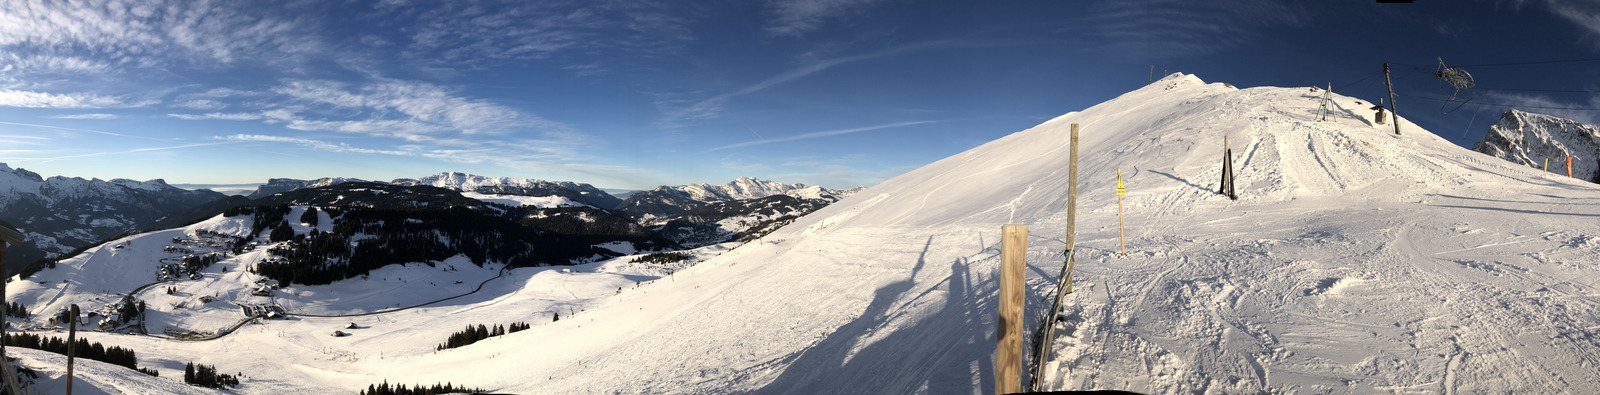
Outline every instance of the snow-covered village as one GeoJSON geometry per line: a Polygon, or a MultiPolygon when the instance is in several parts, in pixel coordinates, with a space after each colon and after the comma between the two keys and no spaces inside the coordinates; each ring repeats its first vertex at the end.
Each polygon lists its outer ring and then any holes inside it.
{"type": "Polygon", "coordinates": [[[4,275],[0,394],[580,394],[1445,393],[1600,393],[1600,46],[1600,5],[1562,0],[1359,3],[1110,1],[1007,3],[780,0],[741,2],[236,2],[27,0],[0,4],[0,265],[4,275]]]}

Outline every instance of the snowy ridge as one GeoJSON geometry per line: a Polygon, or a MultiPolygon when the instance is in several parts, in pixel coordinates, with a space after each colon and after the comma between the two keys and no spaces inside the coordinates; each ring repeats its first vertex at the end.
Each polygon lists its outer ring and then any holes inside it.
{"type": "Polygon", "coordinates": [[[488,177],[470,174],[453,172],[445,172],[416,179],[395,179],[391,183],[399,185],[426,185],[467,192],[476,191],[483,188],[500,187],[547,187],[554,186],[571,189],[577,189],[589,185],[570,182],[555,182],[532,179],[527,179],[507,177],[488,177]]]}
{"type": "Polygon", "coordinates": [[[557,198],[581,205],[606,208],[614,207],[622,201],[589,184],[561,181],[550,181],[505,177],[489,177],[453,172],[444,172],[416,179],[396,179],[390,183],[398,185],[425,185],[449,189],[461,192],[473,192],[488,195],[508,195],[557,198]]]}
{"type": "Polygon", "coordinates": [[[46,178],[25,169],[14,169],[0,162],[0,214],[27,236],[26,244],[8,251],[9,265],[14,269],[47,255],[64,253],[78,247],[129,231],[173,213],[224,197],[221,193],[206,190],[192,191],[171,186],[160,179],[141,181],[122,179],[105,180],[58,176],[46,178]]]}
{"type": "Polygon", "coordinates": [[[1565,280],[1600,267],[1600,224],[1579,220],[1600,211],[1600,193],[1591,185],[1505,163],[1456,146],[1401,119],[1404,136],[1374,123],[1364,101],[1337,95],[1329,122],[1317,122],[1320,93],[1307,88],[1238,89],[1177,73],[1149,86],[915,170],[815,212],[764,238],[680,274],[675,282],[593,313],[581,333],[536,328],[539,344],[583,344],[566,358],[515,358],[519,366],[556,370],[553,381],[514,385],[521,392],[988,392],[993,388],[994,292],[1000,224],[1030,224],[1029,312],[1048,294],[1062,263],[1069,124],[1081,124],[1078,292],[1070,295],[1047,382],[1052,389],[1126,389],[1142,392],[1376,392],[1412,389],[1434,392],[1591,392],[1600,374],[1577,361],[1600,361],[1600,348],[1584,340],[1600,311],[1586,301],[1600,290],[1565,280]],[[1233,142],[1240,200],[1232,201],[1215,193],[1224,134],[1233,142]],[[1116,179],[1119,168],[1130,189],[1124,201],[1128,256],[1119,254],[1116,179]]]}
{"type": "Polygon", "coordinates": [[[1551,172],[1565,174],[1566,157],[1572,156],[1572,177],[1600,183],[1600,134],[1600,129],[1571,120],[1542,114],[1529,113],[1513,109],[1503,114],[1498,122],[1492,126],[1484,138],[1474,146],[1473,150],[1516,163],[1542,169],[1548,159],[1551,172]]]}
{"type": "Polygon", "coordinates": [[[314,180],[302,180],[283,178],[275,178],[269,179],[267,183],[257,187],[256,191],[246,196],[251,199],[258,199],[280,193],[303,189],[324,187],[349,182],[364,182],[363,180],[351,178],[335,177],[326,177],[314,180]]]}

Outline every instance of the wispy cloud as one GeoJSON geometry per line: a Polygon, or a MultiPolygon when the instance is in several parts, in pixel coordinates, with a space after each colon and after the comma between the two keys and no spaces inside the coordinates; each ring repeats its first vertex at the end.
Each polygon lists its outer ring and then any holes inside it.
{"type": "Polygon", "coordinates": [[[113,114],[97,113],[87,113],[85,114],[74,114],[50,116],[49,118],[58,119],[83,119],[106,120],[116,119],[119,117],[113,114]]]}
{"type": "Polygon", "coordinates": [[[517,129],[565,130],[569,128],[564,125],[520,112],[492,102],[465,98],[444,87],[424,82],[396,80],[384,80],[350,89],[343,83],[319,80],[293,80],[273,89],[275,93],[286,96],[297,101],[367,111],[370,118],[364,121],[313,121],[291,122],[291,128],[329,130],[399,137],[448,131],[469,134],[499,133],[517,129]],[[388,113],[397,113],[403,117],[387,117],[388,113]]]}
{"type": "Polygon", "coordinates": [[[256,113],[220,113],[214,112],[203,114],[166,114],[170,117],[186,120],[231,120],[242,121],[259,120],[263,119],[263,115],[256,113]]]}
{"type": "Polygon", "coordinates": [[[792,136],[751,141],[733,144],[712,148],[704,152],[708,152],[759,145],[825,137],[885,129],[935,123],[940,121],[913,121],[911,122],[902,122],[857,128],[835,130],[814,132],[792,136]]]}
{"type": "Polygon", "coordinates": [[[1100,2],[1089,10],[1081,21],[1066,24],[1066,29],[1099,38],[1095,42],[1108,46],[1112,53],[1160,58],[1178,58],[1209,54],[1243,45],[1253,40],[1264,39],[1254,30],[1266,26],[1304,26],[1310,23],[1310,14],[1297,3],[1268,0],[1246,0],[1227,2],[1198,2],[1178,0],[1147,0],[1132,2],[1122,1],[1100,2]]]}
{"type": "Polygon", "coordinates": [[[204,60],[223,63],[230,63],[246,59],[273,60],[318,50],[316,41],[302,33],[310,29],[301,25],[302,18],[280,18],[269,10],[243,7],[233,2],[195,2],[179,0],[104,0],[91,2],[45,1],[0,2],[0,46],[27,58],[63,53],[93,54],[116,65],[150,67],[181,61],[204,60]]]}
{"type": "MultiPolygon", "coordinates": [[[[409,42],[398,43],[407,57],[428,62],[441,69],[477,68],[485,62],[509,59],[552,60],[559,53],[579,58],[633,56],[660,56],[675,52],[694,37],[687,24],[702,7],[690,4],[629,1],[583,1],[571,2],[549,1],[483,1],[479,2],[398,2],[380,3],[375,8],[381,17],[401,24],[409,42]]],[[[603,72],[603,68],[580,68],[573,70],[580,75],[603,72]]],[[[574,65],[593,64],[586,60],[561,59],[556,61],[575,61],[574,65]]]]}
{"type": "Polygon", "coordinates": [[[135,138],[150,140],[162,140],[157,138],[129,135],[107,131],[95,130],[91,129],[73,128],[39,124],[8,122],[0,121],[0,124],[8,125],[34,127],[39,128],[55,130],[66,132],[84,132],[112,136],[118,137],[135,138]]]}
{"type": "Polygon", "coordinates": [[[133,107],[151,104],[147,102],[135,103],[126,103],[121,99],[113,97],[82,93],[66,94],[5,89],[0,89],[0,106],[9,107],[37,108],[85,109],[104,108],[133,107]]]}
{"type": "Polygon", "coordinates": [[[226,104],[215,100],[203,99],[192,99],[178,102],[172,103],[173,108],[174,107],[202,110],[214,110],[226,107],[226,104]]]}
{"type": "MultiPolygon", "coordinates": [[[[1592,39],[1600,36],[1600,4],[1592,1],[1569,1],[1545,0],[1541,2],[1553,13],[1587,31],[1588,36],[1592,39]]],[[[1594,40],[1596,45],[1600,47],[1600,40],[1594,40]]]]}
{"type": "Polygon", "coordinates": [[[714,118],[720,115],[724,107],[731,99],[761,91],[796,80],[839,66],[862,61],[926,51],[957,48],[994,46],[1002,44],[969,41],[947,40],[939,40],[906,45],[866,54],[818,60],[773,76],[761,81],[730,92],[723,93],[682,106],[666,101],[658,102],[657,106],[668,107],[663,112],[665,116],[658,126],[669,129],[682,127],[684,122],[688,121],[714,118]]]}
{"type": "Polygon", "coordinates": [[[801,36],[820,27],[831,19],[845,18],[852,14],[860,13],[876,3],[880,3],[880,0],[773,0],[768,2],[767,9],[772,18],[765,30],[771,34],[781,36],[801,36]]]}
{"type": "Polygon", "coordinates": [[[228,136],[214,136],[213,139],[241,142],[270,142],[295,144],[317,150],[330,152],[375,154],[409,156],[414,156],[414,153],[405,151],[372,149],[353,147],[343,143],[331,143],[320,140],[280,136],[248,134],[237,134],[228,136]]]}
{"type": "Polygon", "coordinates": [[[60,160],[123,154],[173,150],[229,144],[233,144],[233,142],[217,142],[215,143],[198,143],[173,146],[152,147],[148,147],[117,151],[108,151],[71,155],[46,157],[26,158],[21,158],[25,160],[37,160],[43,162],[48,162],[60,160]]]}

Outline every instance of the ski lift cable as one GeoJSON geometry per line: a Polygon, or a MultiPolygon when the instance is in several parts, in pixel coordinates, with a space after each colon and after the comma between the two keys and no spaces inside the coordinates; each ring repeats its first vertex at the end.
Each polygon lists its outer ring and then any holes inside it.
{"type": "Polygon", "coordinates": [[[1542,61],[1520,62],[1488,64],[1464,65],[1459,65],[1459,67],[1490,67],[1513,66],[1527,65],[1546,64],[1568,63],[1589,62],[1595,62],[1600,61],[1600,58],[1583,58],[1581,59],[1570,59],[1564,60],[1542,61]]]}
{"type": "Polygon", "coordinates": [[[1488,91],[1520,91],[1543,92],[1572,93],[1600,93],[1600,90],[1579,90],[1557,89],[1535,89],[1529,88],[1525,89],[1521,88],[1484,88],[1480,87],[1476,89],[1488,91]]]}
{"type": "Polygon", "coordinates": [[[1341,85],[1332,89],[1335,91],[1340,91],[1348,87],[1355,85],[1373,78],[1383,73],[1381,72],[1375,72],[1367,76],[1353,82],[1341,85]]]}

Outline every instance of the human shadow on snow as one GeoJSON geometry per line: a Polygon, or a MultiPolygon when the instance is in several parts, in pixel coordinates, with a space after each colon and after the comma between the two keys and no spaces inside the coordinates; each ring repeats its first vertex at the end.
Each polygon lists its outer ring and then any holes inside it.
{"type": "Polygon", "coordinates": [[[916,290],[915,278],[924,268],[932,240],[930,236],[910,275],[905,279],[879,288],[865,310],[854,320],[840,327],[815,345],[783,357],[778,364],[787,366],[778,378],[753,393],[798,394],[834,393],[970,393],[975,388],[987,393],[994,386],[992,355],[995,346],[993,298],[981,296],[993,294],[994,284],[991,276],[982,276],[981,284],[974,284],[970,263],[963,258],[952,261],[949,276],[908,299],[903,297],[916,290]],[[945,303],[937,308],[916,308],[916,301],[934,292],[943,285],[947,292],[945,303]],[[897,317],[907,326],[896,328],[885,327],[897,317]],[[860,343],[878,339],[852,353],[860,343]]]}

